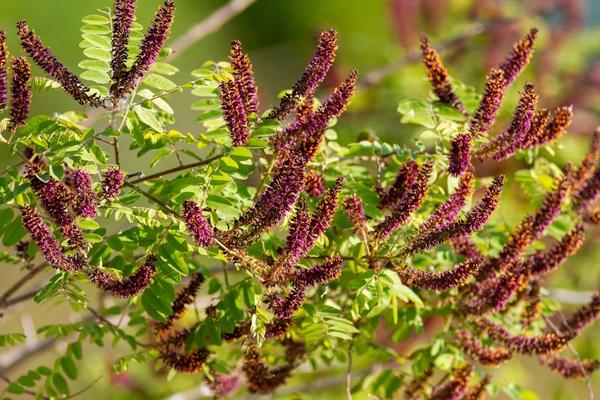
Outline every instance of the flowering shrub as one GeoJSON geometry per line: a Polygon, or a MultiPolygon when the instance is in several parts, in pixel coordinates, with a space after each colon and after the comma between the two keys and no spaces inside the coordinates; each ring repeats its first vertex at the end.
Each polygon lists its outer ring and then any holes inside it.
{"type": "MultiPolygon", "coordinates": [[[[314,94],[336,59],[337,39],[335,30],[324,31],[300,80],[272,107],[261,105],[250,58],[237,40],[231,43],[230,62],[206,63],[183,85],[170,80],[179,71],[167,62],[170,51],[164,48],[174,16],[175,2],[166,0],[146,32],[134,19],[136,0],[116,0],[113,11],[84,18],[84,71],[79,77],[64,66],[25,21],[16,26],[26,57],[9,57],[4,32],[0,34],[0,107],[9,109],[2,133],[2,143],[19,161],[0,177],[2,260],[23,269],[23,276],[0,300],[4,310],[15,303],[15,293],[34,275],[51,268],[56,272],[33,297],[40,307],[67,301],[82,318],[38,329],[52,340],[67,340],[66,350],[51,367],[41,366],[7,379],[6,395],[27,393],[49,399],[70,396],[70,381],[76,381],[84,344],[123,343],[124,354],[114,364],[115,373],[124,373],[130,363],[154,363],[160,370],[197,375],[218,398],[241,390],[271,394],[307,365],[318,371],[346,365],[346,397],[363,390],[381,398],[476,399],[508,389],[520,397],[518,388],[494,380],[491,369],[517,355],[537,357],[540,363],[565,378],[586,378],[600,366],[599,360],[582,360],[562,350],[599,315],[600,292],[575,313],[565,316],[544,288],[547,276],[581,248],[589,230],[600,221],[596,202],[600,196],[600,134],[596,134],[584,160],[560,168],[542,157],[567,130],[573,114],[571,107],[542,108],[533,84],[525,83],[508,127],[494,124],[504,97],[532,56],[538,30],[532,29],[487,76],[482,97],[450,78],[435,48],[423,37],[421,43],[425,69],[433,90],[429,100],[404,99],[398,107],[404,121],[428,128],[410,147],[370,139],[338,142],[334,127],[353,97],[359,73],[352,70],[322,102],[314,94]],[[496,213],[504,186],[514,176],[482,176],[479,166],[511,157],[524,159],[540,177],[530,201],[537,206],[515,227],[507,227],[496,213]],[[87,117],[81,112],[29,116],[32,91],[43,88],[63,89],[79,103],[98,110],[106,128],[96,131],[81,124],[87,117]],[[187,90],[199,98],[193,105],[201,132],[188,135],[173,129],[176,114],[167,101],[170,94],[187,90]],[[397,344],[424,333],[429,321],[442,321],[407,358],[396,351],[397,344]],[[353,381],[353,358],[368,355],[372,368],[353,381]],[[143,157],[143,171],[127,169],[125,160],[143,157]],[[40,67],[48,76],[32,78],[30,61],[40,67]],[[175,167],[156,168],[173,159],[175,167]],[[7,65],[13,68],[9,84],[7,65]]],[[[18,333],[0,335],[2,345],[17,346],[26,336],[18,333]]]]}

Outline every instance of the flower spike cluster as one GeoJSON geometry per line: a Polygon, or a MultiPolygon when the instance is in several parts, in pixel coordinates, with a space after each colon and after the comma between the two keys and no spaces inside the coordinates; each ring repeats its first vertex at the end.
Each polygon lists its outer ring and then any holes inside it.
{"type": "Polygon", "coordinates": [[[553,247],[546,251],[538,251],[527,258],[525,262],[527,270],[535,275],[546,274],[556,269],[569,257],[575,254],[583,244],[585,240],[584,226],[578,223],[575,228],[564,236],[560,242],[556,243],[553,247]]]}
{"type": "Polygon", "coordinates": [[[518,41],[513,47],[513,48],[509,55],[504,59],[499,68],[504,73],[506,86],[510,85],[518,76],[530,61],[532,56],[536,38],[538,32],[538,28],[532,28],[526,36],[518,41]]]}
{"type": "Polygon", "coordinates": [[[198,246],[204,247],[208,247],[212,244],[214,235],[213,230],[209,223],[202,214],[202,211],[198,204],[190,200],[186,200],[183,204],[183,209],[182,218],[184,221],[189,232],[198,246]]]}
{"type": "Polygon", "coordinates": [[[452,140],[449,161],[449,173],[454,176],[459,176],[469,169],[471,162],[471,152],[472,136],[466,133],[460,133],[452,140]]]}
{"type": "Polygon", "coordinates": [[[433,163],[427,160],[420,168],[418,173],[413,182],[403,194],[403,196],[395,203],[391,209],[391,214],[386,217],[382,222],[375,226],[375,237],[380,240],[385,240],[400,226],[407,221],[410,216],[422,205],[429,190],[429,182],[433,168],[433,163]]]}
{"type": "Polygon", "coordinates": [[[430,47],[428,39],[423,35],[421,38],[421,48],[423,55],[423,61],[427,70],[429,80],[438,99],[442,102],[450,105],[458,109],[461,113],[465,115],[467,114],[466,110],[458,97],[454,92],[448,76],[448,72],[436,50],[430,47]]]}
{"type": "MultiPolygon", "coordinates": [[[[245,373],[249,388],[250,393],[267,394],[272,393],[275,389],[285,383],[293,371],[298,365],[301,359],[300,354],[294,357],[286,354],[286,363],[279,367],[269,368],[265,359],[258,353],[258,349],[252,344],[245,349],[242,370],[245,373]]],[[[300,349],[300,353],[305,350],[300,349]]]]}
{"type": "Polygon", "coordinates": [[[491,157],[497,160],[503,160],[512,155],[518,150],[522,148],[527,140],[534,119],[538,96],[535,91],[534,84],[527,83],[520,95],[519,101],[515,109],[509,128],[504,132],[495,138],[489,143],[480,147],[477,152],[477,156],[481,159],[491,157]]]}
{"type": "Polygon", "coordinates": [[[414,184],[415,181],[419,172],[419,165],[413,160],[409,160],[401,167],[397,174],[393,185],[385,192],[381,195],[380,202],[380,207],[384,209],[387,208],[392,208],[397,201],[401,198],[403,193],[408,190],[409,187],[414,184]]]}
{"type": "Polygon", "coordinates": [[[366,218],[364,210],[363,204],[360,198],[357,194],[353,194],[344,200],[343,205],[350,219],[354,226],[355,230],[361,234],[366,234],[366,218]]]}
{"type": "Polygon", "coordinates": [[[310,171],[306,174],[305,181],[305,187],[304,189],[307,194],[313,197],[318,197],[322,195],[325,189],[325,183],[324,179],[322,175],[315,171],[310,171]]]}
{"type": "Polygon", "coordinates": [[[441,229],[435,229],[427,233],[423,234],[417,236],[409,242],[403,251],[406,255],[418,253],[439,245],[449,240],[467,237],[482,228],[494,212],[498,205],[504,182],[504,176],[496,176],[493,181],[480,201],[462,218],[452,223],[441,229]]]}
{"type": "Polygon", "coordinates": [[[93,183],[91,175],[86,171],[80,168],[78,168],[70,173],[69,178],[72,187],[76,195],[76,203],[74,208],[75,214],[85,217],[94,218],[97,214],[97,207],[98,199],[92,185],[93,183]]]}
{"type": "Polygon", "coordinates": [[[600,290],[598,290],[592,297],[588,304],[583,306],[567,319],[567,322],[563,325],[573,334],[579,333],[596,320],[600,314],[600,290]]]}
{"type": "Polygon", "coordinates": [[[466,331],[462,331],[458,333],[457,338],[458,343],[464,351],[467,354],[472,358],[485,366],[497,366],[512,358],[512,353],[503,347],[491,348],[483,346],[481,342],[475,339],[466,331]]]}
{"type": "Polygon", "coordinates": [[[572,337],[570,336],[560,336],[555,333],[550,333],[539,336],[533,336],[515,335],[502,326],[495,323],[487,318],[481,318],[475,322],[480,328],[487,333],[490,338],[501,343],[507,347],[510,351],[525,355],[540,355],[552,353],[560,350],[566,346],[568,342],[572,337]]]}
{"type": "Polygon", "coordinates": [[[140,52],[129,71],[121,74],[121,79],[114,82],[111,91],[114,97],[121,98],[131,93],[141,80],[147,73],[158,58],[160,52],[167,40],[173,20],[175,11],[175,4],[173,0],[165,0],[164,4],[156,12],[151,26],[147,31],[141,43],[140,52]]]}
{"type": "Polygon", "coordinates": [[[113,7],[112,34],[112,57],[111,64],[113,81],[120,82],[126,72],[126,64],[128,57],[128,47],[130,31],[134,21],[137,0],[116,0],[113,7]]]}
{"type": "Polygon", "coordinates": [[[270,309],[277,318],[284,319],[289,319],[298,311],[304,302],[308,288],[320,284],[324,284],[339,277],[343,262],[343,258],[336,256],[326,260],[320,265],[315,265],[308,269],[301,270],[292,277],[292,289],[283,297],[274,296],[271,300],[270,309]]]}
{"type": "Polygon", "coordinates": [[[597,128],[593,133],[591,142],[588,151],[580,163],[580,165],[575,172],[573,182],[571,187],[572,195],[573,197],[577,198],[580,191],[592,177],[597,168],[600,161],[600,128],[597,128]]]}
{"type": "Polygon", "coordinates": [[[102,194],[103,198],[107,201],[112,201],[117,198],[125,181],[125,177],[123,173],[116,167],[112,167],[105,171],[102,176],[101,186],[102,190],[102,194]]]}
{"type": "Polygon", "coordinates": [[[185,312],[187,306],[194,302],[198,291],[206,279],[204,277],[201,273],[195,273],[190,280],[187,286],[186,286],[178,292],[176,297],[172,305],[173,312],[167,317],[166,321],[158,326],[159,330],[164,330],[170,328],[176,320],[180,319],[185,312]]]}
{"type": "Polygon", "coordinates": [[[232,67],[235,74],[235,79],[240,95],[243,100],[245,111],[247,114],[256,113],[258,112],[258,92],[254,76],[253,68],[248,54],[244,53],[240,42],[236,40],[231,43],[230,58],[232,67]]]}
{"type": "Polygon", "coordinates": [[[63,64],[58,61],[49,48],[45,47],[39,37],[29,27],[25,21],[20,21],[17,25],[18,31],[23,49],[35,62],[43,70],[53,79],[60,83],[63,89],[82,105],[86,104],[93,107],[102,107],[102,101],[97,95],[90,93],[90,89],[80,81],[78,77],[68,70],[63,64]]]}
{"type": "Polygon", "coordinates": [[[152,255],[148,255],[141,266],[137,270],[134,274],[121,280],[117,279],[111,274],[100,270],[96,268],[92,268],[87,271],[90,281],[95,284],[98,288],[111,293],[115,296],[126,298],[137,295],[144,291],[153,281],[156,273],[156,257],[152,255]]]}
{"type": "Polygon", "coordinates": [[[418,235],[424,235],[434,230],[440,230],[445,228],[456,221],[461,211],[465,206],[468,199],[473,195],[474,189],[474,174],[469,171],[461,176],[458,186],[445,202],[439,205],[429,217],[419,228],[418,235]]]}
{"type": "Polygon", "coordinates": [[[568,379],[583,378],[588,378],[590,374],[599,369],[600,369],[600,360],[596,359],[592,360],[576,360],[557,357],[559,356],[541,356],[539,359],[541,363],[547,366],[550,370],[554,371],[568,379]]]}
{"type": "Polygon", "coordinates": [[[472,375],[472,367],[468,364],[454,372],[451,379],[447,382],[439,385],[435,387],[429,399],[434,400],[459,400],[464,398],[472,375]]]}
{"type": "Polygon", "coordinates": [[[6,43],[6,34],[4,30],[0,30],[0,111],[6,108],[7,104],[8,96],[8,73],[6,68],[8,59],[8,51],[6,43]]]}
{"type": "Polygon", "coordinates": [[[311,97],[314,93],[318,85],[322,82],[335,60],[337,48],[337,32],[331,28],[321,34],[317,44],[317,48],[305,70],[302,76],[293,87],[292,92],[285,95],[278,106],[271,111],[269,118],[278,120],[282,120],[291,112],[296,108],[303,98],[311,97]]]}
{"type": "Polygon", "coordinates": [[[483,96],[475,113],[469,124],[469,132],[473,138],[477,138],[483,133],[488,132],[494,123],[504,97],[506,84],[506,79],[503,71],[493,69],[487,77],[485,90],[483,96]]]}
{"type": "Polygon", "coordinates": [[[25,124],[29,115],[31,105],[32,91],[30,82],[31,80],[31,69],[29,64],[25,58],[21,57],[16,57],[12,59],[12,65],[13,75],[11,85],[11,104],[10,117],[11,115],[10,125],[13,130],[25,124]]]}
{"type": "Polygon", "coordinates": [[[69,272],[77,272],[81,267],[71,259],[63,254],[60,245],[48,227],[44,222],[40,214],[33,208],[29,206],[21,206],[20,211],[24,227],[29,233],[46,260],[52,267],[69,272]]]}
{"type": "Polygon", "coordinates": [[[60,227],[62,235],[68,239],[69,243],[73,248],[84,249],[86,245],[83,239],[83,234],[76,224],[70,210],[75,204],[75,195],[67,185],[63,182],[50,179],[45,183],[35,175],[38,172],[39,166],[31,164],[26,167],[25,175],[30,181],[32,189],[40,201],[42,206],[50,218],[60,227]]]}
{"type": "Polygon", "coordinates": [[[407,267],[397,268],[396,270],[400,278],[406,285],[422,289],[436,291],[444,291],[455,287],[459,287],[465,284],[470,278],[474,276],[483,263],[483,259],[479,258],[475,259],[470,259],[456,266],[450,270],[446,270],[441,272],[435,272],[419,270],[411,267],[407,267]]]}
{"type": "Polygon", "coordinates": [[[230,134],[232,141],[234,147],[245,145],[249,139],[250,135],[244,100],[239,89],[239,86],[235,79],[223,82],[220,86],[220,97],[223,116],[230,134]]]}

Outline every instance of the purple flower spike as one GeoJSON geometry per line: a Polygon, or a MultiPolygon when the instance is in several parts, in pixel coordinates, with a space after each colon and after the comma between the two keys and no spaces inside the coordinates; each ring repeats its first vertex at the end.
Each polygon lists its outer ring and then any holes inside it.
{"type": "Polygon", "coordinates": [[[243,216],[236,222],[236,226],[249,225],[253,228],[250,237],[254,237],[277,223],[291,210],[304,186],[305,164],[301,158],[297,157],[291,157],[293,158],[281,160],[276,167],[274,175],[270,183],[255,203],[255,205],[243,216]]]}
{"type": "Polygon", "coordinates": [[[314,171],[310,171],[306,174],[305,181],[305,190],[308,195],[314,197],[318,197],[322,195],[325,189],[325,182],[323,177],[318,172],[314,171]]]}
{"type": "Polygon", "coordinates": [[[504,327],[497,324],[487,318],[483,318],[475,321],[478,327],[487,333],[490,338],[505,345],[510,351],[525,355],[529,355],[536,354],[536,355],[553,353],[560,350],[566,346],[572,335],[564,336],[560,336],[554,333],[545,334],[538,336],[534,336],[514,335],[504,327]]]}
{"type": "Polygon", "coordinates": [[[499,68],[504,72],[505,80],[505,87],[511,84],[528,64],[533,54],[533,49],[535,44],[535,40],[538,32],[537,28],[532,28],[526,36],[515,43],[511,52],[501,64],[499,68]]]}
{"type": "Polygon", "coordinates": [[[307,244],[307,240],[310,223],[310,217],[307,208],[306,202],[301,198],[296,205],[296,213],[291,224],[287,238],[286,255],[286,266],[294,266],[309,250],[307,244]]]}
{"type": "Polygon", "coordinates": [[[294,123],[289,128],[290,132],[303,132],[304,139],[299,148],[300,154],[307,162],[313,160],[316,155],[324,133],[329,123],[332,119],[340,116],[345,110],[354,94],[358,75],[357,71],[353,70],[350,74],[333,92],[321,107],[309,118],[305,121],[299,119],[298,124],[294,123]]]}
{"type": "Polygon", "coordinates": [[[26,167],[25,176],[30,180],[32,189],[35,193],[43,207],[49,216],[61,229],[62,235],[69,240],[69,244],[74,248],[83,249],[87,247],[83,239],[83,235],[81,231],[77,226],[69,210],[75,203],[75,195],[65,183],[51,179],[46,182],[42,181],[35,175],[39,167],[31,164],[26,167]]]}
{"type": "Polygon", "coordinates": [[[532,237],[535,239],[539,239],[543,233],[558,215],[569,191],[573,179],[574,171],[571,165],[567,165],[564,170],[564,176],[558,179],[554,189],[547,194],[542,205],[534,215],[534,221],[532,229],[532,237]]]}
{"type": "Polygon", "coordinates": [[[406,285],[423,289],[437,291],[443,291],[464,285],[479,269],[483,263],[483,258],[470,259],[458,265],[452,269],[440,272],[435,272],[419,270],[411,267],[405,267],[397,270],[399,277],[406,285]]]}
{"type": "Polygon", "coordinates": [[[8,50],[6,44],[6,34],[4,30],[0,30],[0,111],[6,108],[7,104],[8,94],[8,76],[6,66],[8,59],[8,50]]]}
{"type": "Polygon", "coordinates": [[[46,260],[52,267],[69,272],[75,272],[81,269],[80,264],[74,262],[72,258],[67,257],[62,253],[60,245],[39,214],[35,209],[29,206],[22,206],[20,210],[24,227],[29,233],[46,260]]]}
{"type": "Polygon", "coordinates": [[[581,247],[585,240],[585,234],[583,224],[577,224],[575,228],[564,236],[562,240],[546,251],[538,251],[527,258],[525,262],[528,271],[535,275],[546,274],[556,269],[569,257],[575,254],[581,247]]]}
{"type": "Polygon", "coordinates": [[[419,171],[419,165],[413,160],[409,160],[401,167],[396,176],[394,183],[386,192],[381,195],[380,206],[382,209],[389,208],[393,208],[396,202],[398,202],[401,198],[403,193],[414,183],[419,171]]]}
{"type": "Polygon", "coordinates": [[[455,371],[449,381],[438,385],[434,388],[430,397],[428,398],[431,400],[463,400],[472,376],[472,368],[469,364],[455,371]]]}
{"type": "Polygon", "coordinates": [[[308,269],[303,269],[299,270],[293,280],[294,287],[308,287],[315,286],[319,284],[325,284],[340,277],[343,261],[342,257],[336,256],[327,260],[319,265],[315,265],[308,269]]]}
{"type": "Polygon", "coordinates": [[[570,106],[560,106],[553,110],[553,115],[551,120],[544,126],[543,130],[540,130],[538,135],[531,138],[528,142],[528,146],[537,146],[556,141],[563,135],[572,122],[573,112],[573,108],[570,106]]]}
{"type": "Polygon", "coordinates": [[[257,113],[258,109],[258,92],[254,77],[253,67],[249,57],[243,50],[239,41],[233,41],[231,44],[230,58],[232,67],[235,73],[235,78],[239,92],[243,100],[246,114],[257,113]]]}
{"type": "Polygon", "coordinates": [[[521,149],[527,140],[535,114],[535,110],[539,96],[536,94],[534,84],[527,83],[520,95],[519,101],[515,109],[511,123],[507,130],[495,138],[489,143],[479,148],[477,155],[480,159],[491,157],[499,161],[507,158],[514,154],[517,150],[521,149]]]}
{"type": "Polygon", "coordinates": [[[317,238],[328,229],[338,206],[338,197],[344,181],[344,177],[338,177],[333,187],[330,188],[319,203],[315,212],[311,219],[310,223],[309,232],[307,238],[307,245],[308,251],[313,246],[317,238]]]}
{"type": "Polygon", "coordinates": [[[182,218],[185,222],[188,231],[194,239],[197,244],[202,247],[208,247],[212,244],[214,235],[213,230],[208,221],[203,217],[201,208],[194,201],[186,200],[183,204],[183,209],[182,218]]]}
{"type": "Polygon", "coordinates": [[[600,368],[600,360],[596,359],[586,359],[582,360],[578,359],[571,359],[561,358],[555,355],[541,356],[539,361],[551,370],[561,375],[565,378],[570,379],[580,378],[581,379],[588,379],[591,374],[600,368]]]}
{"type": "Polygon", "coordinates": [[[429,189],[429,182],[433,169],[433,162],[428,161],[421,166],[417,176],[414,181],[393,205],[391,214],[387,216],[384,220],[375,227],[375,235],[377,239],[382,240],[386,239],[399,227],[409,219],[413,212],[420,208],[424,201],[429,189]]]}
{"type": "Polygon", "coordinates": [[[244,106],[244,102],[240,93],[238,85],[235,80],[224,81],[220,86],[220,95],[223,117],[227,125],[232,141],[234,147],[245,145],[249,139],[250,135],[247,116],[244,106]]]}
{"type": "Polygon", "coordinates": [[[466,216],[442,229],[436,229],[424,235],[418,236],[407,245],[403,252],[405,254],[413,254],[424,251],[439,245],[449,240],[469,236],[483,227],[497,207],[503,187],[504,180],[504,176],[496,176],[481,200],[468,212],[466,216]]]}
{"type": "Polygon", "coordinates": [[[101,98],[94,94],[90,94],[90,89],[80,81],[78,77],[69,71],[63,64],[58,61],[49,48],[45,47],[40,39],[29,27],[25,21],[20,21],[17,26],[21,42],[23,48],[41,69],[45,71],[51,78],[59,82],[64,90],[82,105],[87,104],[94,107],[102,107],[102,103],[101,98]]]}
{"type": "Polygon", "coordinates": [[[451,196],[443,203],[439,205],[425,222],[420,226],[418,235],[423,235],[432,231],[433,230],[439,230],[443,229],[456,221],[460,212],[465,206],[467,199],[472,196],[474,189],[474,174],[470,171],[463,174],[457,187],[451,196]]]}
{"type": "Polygon", "coordinates": [[[465,133],[459,133],[452,141],[449,163],[449,173],[454,176],[460,176],[471,167],[471,143],[472,139],[470,135],[465,133]]]}
{"type": "Polygon", "coordinates": [[[93,189],[92,185],[93,183],[91,175],[86,171],[80,168],[79,168],[70,173],[70,181],[76,195],[76,203],[74,209],[75,213],[81,216],[92,218],[96,217],[97,213],[97,207],[98,199],[96,194],[93,189]]]}
{"type": "Polygon", "coordinates": [[[336,33],[334,29],[329,29],[321,34],[317,45],[317,49],[312,57],[301,78],[294,86],[291,93],[285,95],[278,106],[270,113],[269,118],[283,120],[290,112],[294,110],[301,101],[303,97],[309,97],[313,95],[318,85],[322,82],[333,63],[335,59],[337,48],[337,42],[336,33]]]}
{"type": "Polygon", "coordinates": [[[121,280],[115,278],[112,274],[96,269],[91,269],[87,271],[90,281],[95,284],[98,288],[111,293],[115,296],[126,298],[134,296],[142,292],[153,282],[156,271],[155,263],[157,258],[152,255],[146,257],[142,266],[140,266],[134,274],[121,280]]]}
{"type": "Polygon", "coordinates": [[[600,314],[600,289],[593,296],[589,303],[583,306],[568,318],[565,327],[570,331],[573,336],[580,332],[597,319],[600,314]]]}
{"type": "Polygon", "coordinates": [[[286,319],[291,319],[300,308],[304,302],[306,297],[306,287],[302,286],[294,286],[284,298],[277,297],[271,300],[270,309],[277,318],[286,319]]]}
{"type": "Polygon", "coordinates": [[[131,93],[141,80],[147,73],[155,62],[168,37],[174,16],[175,8],[175,4],[173,0],[165,0],[164,5],[159,8],[154,17],[152,25],[146,33],[142,41],[140,52],[130,70],[118,81],[114,83],[111,92],[116,98],[121,98],[131,93]]]}
{"type": "Polygon", "coordinates": [[[421,48],[423,55],[423,61],[427,70],[429,80],[433,88],[433,91],[441,102],[452,106],[459,110],[463,115],[467,115],[467,112],[457,95],[454,92],[451,84],[449,80],[448,72],[436,50],[430,47],[428,39],[423,35],[421,38],[421,48]]]}
{"type": "Polygon", "coordinates": [[[126,72],[126,64],[128,56],[128,50],[127,46],[129,42],[130,31],[135,17],[136,0],[116,0],[113,9],[113,18],[112,25],[113,29],[112,40],[112,57],[111,64],[113,81],[120,82],[126,72]]]}
{"type": "Polygon", "coordinates": [[[362,234],[366,233],[366,225],[365,227],[366,219],[363,204],[361,198],[356,194],[352,194],[351,196],[347,197],[344,201],[343,205],[349,217],[353,224],[356,231],[362,234]]]}
{"type": "Polygon", "coordinates": [[[494,123],[504,97],[506,84],[506,79],[502,70],[492,70],[488,76],[486,82],[486,87],[483,96],[477,109],[469,125],[469,132],[473,138],[477,138],[483,134],[487,133],[494,123]]]}
{"type": "Polygon", "coordinates": [[[457,341],[465,353],[485,366],[497,366],[512,358],[512,353],[502,347],[492,348],[486,347],[478,340],[474,338],[468,333],[464,331],[462,331],[457,334],[457,341]]]}
{"type": "Polygon", "coordinates": [[[121,171],[117,167],[113,167],[105,171],[102,177],[101,185],[102,189],[102,195],[105,200],[110,202],[116,199],[120,193],[121,189],[125,182],[125,177],[121,171]]]}
{"type": "Polygon", "coordinates": [[[31,105],[32,91],[30,83],[31,77],[31,69],[29,64],[24,57],[16,57],[12,59],[13,75],[11,89],[11,107],[10,114],[11,118],[10,125],[12,129],[16,129],[21,126],[24,125],[28,118],[31,105]]]}

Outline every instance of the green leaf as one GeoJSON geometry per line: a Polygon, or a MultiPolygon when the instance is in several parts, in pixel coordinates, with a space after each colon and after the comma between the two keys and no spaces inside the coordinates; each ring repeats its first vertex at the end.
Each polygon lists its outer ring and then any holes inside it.
{"type": "Polygon", "coordinates": [[[411,123],[424,126],[428,128],[434,128],[436,124],[435,124],[430,107],[426,102],[416,99],[407,99],[400,102],[397,109],[398,112],[403,115],[401,122],[406,123],[411,123]]]}
{"type": "Polygon", "coordinates": [[[140,120],[142,122],[157,132],[162,132],[163,128],[159,121],[156,119],[154,111],[144,107],[140,106],[134,107],[134,111],[140,120]]]}
{"type": "Polygon", "coordinates": [[[110,69],[110,65],[106,62],[99,60],[83,60],[78,64],[80,68],[92,71],[98,71],[107,73],[110,69]]]}
{"type": "Polygon", "coordinates": [[[85,219],[83,220],[79,220],[78,222],[78,226],[83,229],[90,230],[95,230],[100,228],[100,226],[96,221],[89,219],[85,219]]]}
{"type": "Polygon", "coordinates": [[[82,35],[83,39],[90,43],[95,47],[99,48],[106,51],[111,51],[111,40],[107,37],[96,34],[93,34],[87,33],[82,35]]]}
{"type": "Polygon", "coordinates": [[[61,357],[59,360],[61,367],[69,379],[73,380],[77,379],[78,373],[78,371],[74,361],[69,357],[61,357]]]}
{"type": "Polygon", "coordinates": [[[143,81],[145,85],[158,89],[162,91],[166,91],[175,89],[178,86],[166,77],[157,74],[151,73],[145,77],[143,81]]]}
{"type": "Polygon", "coordinates": [[[82,18],[82,22],[85,24],[90,25],[101,25],[110,24],[110,20],[106,17],[101,15],[89,15],[82,18]]]}
{"type": "Polygon", "coordinates": [[[20,216],[15,219],[12,224],[8,225],[4,234],[2,244],[7,247],[11,247],[18,243],[27,233],[22,224],[21,216],[20,216]]]}
{"type": "Polygon", "coordinates": [[[90,48],[86,48],[83,52],[85,56],[92,59],[97,60],[108,62],[110,62],[112,58],[111,53],[108,51],[102,49],[91,47],[90,48]]]}
{"type": "Polygon", "coordinates": [[[81,78],[90,81],[102,84],[108,83],[111,79],[107,73],[99,70],[86,70],[88,71],[84,71],[81,75],[81,78]]]}
{"type": "Polygon", "coordinates": [[[8,334],[4,334],[0,335],[0,347],[12,346],[18,343],[25,341],[26,337],[24,334],[18,333],[12,333],[8,334]]]}
{"type": "Polygon", "coordinates": [[[53,386],[57,389],[60,394],[65,395],[69,395],[69,387],[67,382],[65,378],[60,373],[56,372],[52,375],[51,379],[53,386]]]}

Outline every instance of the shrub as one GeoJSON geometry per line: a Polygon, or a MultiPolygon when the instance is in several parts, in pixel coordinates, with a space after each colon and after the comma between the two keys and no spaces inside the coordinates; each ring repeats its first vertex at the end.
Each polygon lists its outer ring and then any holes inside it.
{"type": "MultiPolygon", "coordinates": [[[[54,274],[34,296],[35,303],[69,302],[81,319],[39,328],[51,340],[69,343],[52,367],[39,366],[10,381],[6,393],[30,393],[57,399],[71,394],[68,380],[77,380],[83,343],[125,342],[127,350],[114,364],[115,373],[124,373],[131,362],[156,363],[162,370],[199,375],[217,396],[226,396],[244,385],[252,393],[271,393],[292,378],[302,364],[346,375],[346,394],[350,398],[353,384],[383,398],[477,399],[501,386],[484,367],[497,366],[518,354],[537,357],[541,363],[566,378],[585,378],[600,366],[600,362],[558,355],[600,313],[598,291],[583,308],[565,317],[544,289],[545,278],[581,247],[588,230],[600,220],[595,204],[600,194],[599,134],[581,163],[559,167],[541,156],[567,131],[573,113],[571,107],[541,108],[533,83],[524,84],[509,127],[494,128],[504,95],[532,57],[537,30],[532,29],[487,77],[482,97],[475,96],[450,77],[439,56],[425,37],[421,41],[424,63],[433,92],[429,100],[406,99],[398,106],[404,121],[428,128],[410,147],[383,142],[374,137],[348,144],[338,142],[334,124],[350,103],[359,76],[354,70],[321,102],[313,95],[335,61],[337,41],[335,30],[324,31],[302,76],[272,109],[260,105],[251,62],[238,40],[231,43],[230,62],[209,62],[192,72],[193,80],[179,85],[170,80],[179,70],[167,62],[170,52],[164,48],[175,12],[174,1],[165,0],[144,35],[134,19],[135,0],[116,0],[111,17],[94,15],[84,18],[84,71],[79,78],[58,60],[25,21],[17,25],[22,48],[49,78],[33,77],[27,57],[8,57],[3,32],[0,55],[0,104],[10,107],[1,142],[20,162],[5,171],[0,181],[3,246],[14,249],[2,254],[2,259],[23,269],[23,276],[0,299],[3,309],[19,301],[14,293],[37,273],[54,268],[54,274]],[[505,183],[515,177],[482,176],[479,166],[517,156],[534,166],[517,174],[536,206],[516,227],[507,227],[496,214],[505,183]],[[82,105],[94,108],[107,123],[102,131],[85,127],[83,112],[28,116],[32,90],[60,87],[82,105]],[[200,98],[192,105],[202,132],[188,135],[173,129],[176,114],[167,101],[170,94],[187,90],[200,98]],[[396,344],[423,333],[428,323],[434,323],[434,332],[405,359],[395,351],[396,344]],[[353,357],[368,356],[367,378],[352,382],[353,357]],[[7,100],[7,65],[12,65],[11,96],[7,100]],[[172,160],[178,164],[155,172],[155,166],[172,160]],[[141,171],[128,169],[125,165],[143,166],[141,171]],[[338,370],[339,363],[347,364],[347,373],[338,370]]],[[[0,336],[2,345],[15,346],[25,338],[19,333],[0,336]]]]}

